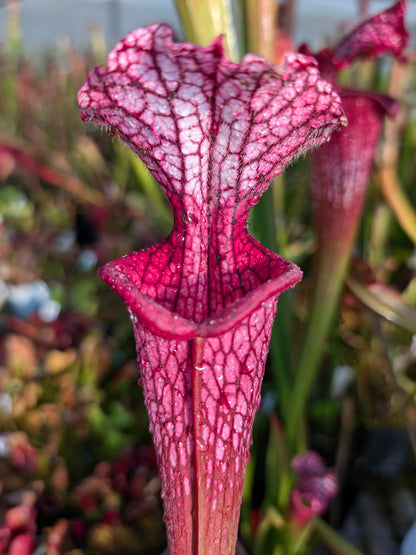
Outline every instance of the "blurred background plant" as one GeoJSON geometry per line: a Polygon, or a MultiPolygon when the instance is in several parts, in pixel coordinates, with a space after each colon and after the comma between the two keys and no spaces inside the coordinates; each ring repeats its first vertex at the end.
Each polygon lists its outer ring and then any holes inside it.
{"type": "MultiPolygon", "coordinates": [[[[107,261],[157,242],[171,229],[170,210],[148,171],[110,129],[107,135],[81,122],[75,99],[89,69],[105,62],[107,47],[100,29],[91,30],[91,50],[82,55],[64,41],[35,65],[19,38],[19,3],[12,3],[8,15],[7,39],[0,51],[0,487],[0,553],[127,553],[160,554],[166,545],[156,465],[140,388],[136,386],[139,374],[130,324],[121,301],[96,277],[97,268],[107,261]]],[[[314,280],[312,270],[316,248],[309,184],[309,158],[301,159],[275,181],[253,212],[250,229],[263,244],[300,265],[306,274],[300,286],[281,296],[263,389],[263,403],[255,421],[253,454],[247,470],[241,518],[239,551],[259,554],[398,553],[402,537],[416,518],[415,443],[416,425],[416,290],[415,141],[415,58],[410,51],[408,64],[383,59],[356,62],[339,75],[343,87],[374,89],[400,99],[400,113],[384,125],[348,270],[322,341],[317,342],[317,362],[302,397],[296,426],[291,425],[293,394],[304,376],[297,371],[311,315],[314,280]]],[[[228,55],[236,62],[249,50],[280,64],[283,51],[296,48],[291,42],[295,1],[175,0],[187,39],[204,45],[223,32],[228,55]]],[[[357,2],[365,14],[366,2],[357,2]]]]}

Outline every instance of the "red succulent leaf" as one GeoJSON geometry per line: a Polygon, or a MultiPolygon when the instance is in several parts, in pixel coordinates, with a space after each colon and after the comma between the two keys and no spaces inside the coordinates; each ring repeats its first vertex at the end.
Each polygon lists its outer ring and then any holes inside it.
{"type": "Polygon", "coordinates": [[[86,522],[82,519],[80,519],[82,518],[71,521],[69,526],[70,532],[76,539],[83,539],[87,536],[88,530],[86,522]]]}
{"type": "Polygon", "coordinates": [[[377,57],[384,54],[390,54],[403,61],[406,60],[402,53],[409,41],[409,35],[404,26],[404,15],[406,11],[406,4],[405,0],[400,0],[392,6],[384,11],[365,21],[357,27],[333,50],[333,62],[336,67],[340,69],[349,65],[357,58],[370,58],[377,57]]]}
{"type": "Polygon", "coordinates": [[[246,56],[239,66],[225,59],[220,38],[204,49],[195,45],[172,43],[172,31],[165,25],[155,25],[129,34],[109,56],[107,69],[95,68],[78,94],[83,119],[116,131],[143,160],[168,196],[174,214],[174,229],[164,241],[144,251],[136,252],[110,263],[101,270],[101,277],[122,296],[129,310],[134,329],[147,409],[158,458],[170,553],[234,553],[243,481],[254,416],[260,402],[260,389],[278,294],[302,279],[299,268],[261,246],[247,231],[248,210],[257,203],[271,178],[279,174],[285,165],[304,151],[328,140],[332,131],[345,121],[339,98],[327,82],[320,79],[314,60],[290,53],[278,69],[257,56],[246,56]]]}
{"type": "Polygon", "coordinates": [[[36,544],[34,535],[28,532],[24,532],[14,537],[11,542],[8,549],[8,555],[32,555],[36,544]]]}
{"type": "Polygon", "coordinates": [[[7,552],[7,549],[12,535],[9,527],[7,526],[0,526],[0,553],[4,553],[7,552]]]}
{"type": "Polygon", "coordinates": [[[36,529],[36,521],[35,521],[37,512],[35,508],[30,505],[23,504],[12,508],[7,511],[5,517],[5,524],[13,534],[21,531],[25,531],[34,532],[36,529]]]}
{"type": "Polygon", "coordinates": [[[8,440],[9,456],[10,460],[14,466],[28,473],[33,473],[36,471],[38,464],[38,454],[34,447],[30,443],[28,438],[25,433],[20,432],[16,432],[9,435],[8,440]]]}
{"type": "Polygon", "coordinates": [[[103,515],[100,520],[100,522],[105,523],[103,524],[113,525],[118,521],[120,516],[118,508],[111,508],[106,510],[106,511],[103,515]]]}

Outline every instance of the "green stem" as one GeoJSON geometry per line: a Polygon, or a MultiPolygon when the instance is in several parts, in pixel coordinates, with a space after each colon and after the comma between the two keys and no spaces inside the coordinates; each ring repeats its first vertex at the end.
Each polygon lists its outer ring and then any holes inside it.
{"type": "Polygon", "coordinates": [[[273,378],[275,385],[275,389],[278,395],[278,401],[281,412],[283,415],[287,413],[289,404],[291,387],[290,380],[292,364],[291,338],[290,329],[290,322],[292,313],[293,295],[293,291],[286,291],[279,296],[278,307],[278,316],[275,321],[273,326],[272,339],[270,343],[270,352],[272,367],[273,378]]]}
{"type": "Polygon", "coordinates": [[[247,26],[247,36],[248,48],[250,52],[260,55],[269,60],[273,61],[275,50],[275,37],[277,25],[277,14],[278,6],[276,0],[246,0],[247,26]]]}
{"type": "Polygon", "coordinates": [[[289,258],[288,252],[289,240],[288,230],[286,218],[286,210],[287,210],[285,198],[285,179],[284,174],[281,174],[272,181],[271,190],[272,199],[273,203],[274,223],[276,242],[276,248],[280,255],[286,258],[289,258]]]}
{"type": "Polygon", "coordinates": [[[225,36],[225,41],[228,53],[232,61],[237,62],[240,60],[242,54],[239,46],[235,22],[233,17],[233,13],[232,0],[220,0],[221,13],[222,17],[222,24],[223,32],[225,36]]]}
{"type": "Polygon", "coordinates": [[[310,539],[313,530],[312,526],[314,525],[310,521],[299,534],[297,534],[291,551],[295,555],[302,555],[305,553],[305,549],[310,539]]]}
{"type": "Polygon", "coordinates": [[[291,472],[289,466],[290,462],[286,442],[285,432],[279,420],[276,415],[272,413],[270,417],[269,438],[266,459],[265,473],[266,477],[266,493],[265,498],[266,504],[276,506],[284,514],[287,508],[287,501],[289,498],[293,483],[293,472],[291,472]],[[276,479],[277,475],[279,479],[276,479]]]}
{"type": "Polygon", "coordinates": [[[378,173],[378,181],[384,196],[392,209],[403,230],[414,244],[416,244],[416,212],[401,188],[397,175],[397,171],[395,167],[386,165],[381,168],[378,173]]]}
{"type": "Polygon", "coordinates": [[[204,0],[175,0],[176,7],[184,29],[187,40],[204,46],[209,44],[214,38],[220,35],[224,35],[224,41],[227,53],[231,60],[236,61],[239,59],[239,51],[233,17],[231,0],[211,0],[209,3],[204,0]]]}
{"type": "Polygon", "coordinates": [[[397,380],[392,360],[390,356],[388,343],[385,335],[382,330],[380,319],[374,315],[373,319],[375,331],[381,342],[384,356],[386,362],[387,374],[394,390],[396,394],[399,408],[406,427],[414,458],[416,461],[416,435],[413,423],[408,414],[406,401],[404,393],[397,380]]]}
{"type": "Polygon", "coordinates": [[[320,538],[331,550],[334,555],[364,555],[362,552],[354,547],[349,543],[329,525],[319,518],[315,518],[313,522],[313,529],[320,538]]]}
{"type": "Polygon", "coordinates": [[[198,43],[198,36],[197,30],[194,25],[193,18],[193,11],[190,4],[187,0],[175,0],[176,9],[181,22],[182,27],[184,31],[186,39],[190,42],[194,43],[198,43]]]}
{"type": "MultiPolygon", "coordinates": [[[[260,523],[258,528],[253,547],[253,551],[254,555],[262,555],[270,551],[266,546],[270,547],[267,542],[269,534],[273,531],[285,529],[284,528],[286,524],[281,514],[273,507],[268,507],[267,511],[260,523]]],[[[274,554],[284,555],[283,546],[278,544],[281,542],[276,542],[277,551],[273,551],[274,554]]]]}
{"type": "Polygon", "coordinates": [[[306,405],[311,388],[316,377],[323,357],[326,339],[331,326],[349,260],[350,248],[337,249],[334,244],[333,248],[323,253],[318,265],[317,282],[310,317],[299,364],[297,369],[295,381],[289,401],[286,415],[287,435],[290,449],[294,453],[305,446],[299,445],[301,440],[299,432],[306,410],[306,405]]]}
{"type": "MultiPolygon", "coordinates": [[[[282,414],[286,414],[290,395],[290,379],[292,360],[292,353],[290,327],[293,295],[291,291],[286,291],[279,296],[278,307],[278,316],[275,322],[270,347],[270,355],[272,363],[272,372],[282,414]]],[[[272,182],[271,186],[264,194],[259,205],[254,209],[252,219],[255,237],[265,246],[274,252],[281,250],[285,245],[278,245],[276,238],[275,206],[276,196],[273,191],[275,187],[281,187],[280,177],[272,182]]]]}
{"type": "Polygon", "coordinates": [[[168,205],[160,188],[151,174],[138,156],[134,155],[131,150],[125,151],[130,159],[133,171],[142,189],[156,219],[159,223],[161,229],[164,233],[168,233],[172,227],[172,217],[171,210],[168,205]]]}

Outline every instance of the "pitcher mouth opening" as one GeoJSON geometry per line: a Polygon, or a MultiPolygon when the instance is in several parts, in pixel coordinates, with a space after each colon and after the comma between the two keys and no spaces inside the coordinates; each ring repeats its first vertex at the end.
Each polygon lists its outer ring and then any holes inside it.
{"type": "Polygon", "coordinates": [[[179,313],[171,310],[157,299],[141,291],[139,286],[135,286],[127,272],[123,272],[121,268],[127,257],[110,262],[100,269],[100,277],[114,290],[118,293],[127,306],[132,318],[137,318],[141,325],[156,335],[168,339],[179,339],[188,340],[198,337],[214,337],[222,334],[232,329],[247,316],[262,304],[271,300],[275,302],[274,298],[287,289],[296,285],[302,278],[302,272],[298,266],[274,254],[274,259],[267,261],[270,277],[249,291],[241,293],[241,297],[222,308],[211,314],[200,322],[184,317],[179,313]],[[276,267],[273,272],[273,261],[276,267]]]}

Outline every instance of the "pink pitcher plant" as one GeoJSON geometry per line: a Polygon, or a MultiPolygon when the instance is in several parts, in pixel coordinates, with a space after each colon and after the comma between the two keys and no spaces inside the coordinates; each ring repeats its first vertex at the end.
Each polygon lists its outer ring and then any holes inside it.
{"type": "Polygon", "coordinates": [[[146,405],[157,454],[168,537],[169,554],[232,554],[235,548],[245,468],[248,459],[254,415],[260,403],[260,390],[278,295],[301,280],[300,268],[264,248],[247,231],[247,215],[275,176],[298,155],[329,140],[331,133],[345,122],[340,99],[331,86],[320,78],[314,59],[303,55],[287,54],[283,65],[276,68],[261,58],[248,54],[239,65],[226,60],[220,37],[206,47],[172,42],[172,32],[166,25],[155,25],[130,33],[109,55],[107,68],[95,68],[78,94],[83,118],[115,132],[137,153],[157,180],[170,201],[174,218],[173,230],[163,242],[109,263],[101,270],[101,277],[121,296],[127,306],[134,329],[146,405]]]}
{"type": "Polygon", "coordinates": [[[336,493],[338,486],[336,474],[334,469],[326,467],[325,462],[319,454],[313,451],[308,452],[296,455],[291,462],[291,467],[296,475],[296,482],[291,494],[290,505],[291,518],[296,525],[302,528],[313,518],[324,513],[327,509],[330,502],[336,493]]]}
{"type": "MultiPolygon", "coordinates": [[[[384,115],[395,116],[399,107],[397,101],[390,97],[373,92],[338,88],[349,123],[348,128],[342,133],[336,135],[331,143],[313,153],[311,183],[314,217],[319,253],[331,251],[342,252],[350,249],[361,213],[366,189],[375,155],[375,151],[382,127],[384,115]],[[339,170],[333,172],[335,166],[339,170]]],[[[401,0],[390,8],[365,22],[358,27],[332,50],[323,50],[315,56],[318,61],[321,72],[327,79],[335,84],[338,71],[360,58],[368,59],[385,54],[391,54],[401,60],[409,37],[404,27],[403,19],[405,8],[405,0],[401,0]]]]}
{"type": "MultiPolygon", "coordinates": [[[[335,134],[332,140],[313,153],[311,159],[311,184],[312,206],[317,245],[315,264],[316,283],[307,333],[297,374],[297,379],[291,396],[292,400],[288,434],[296,444],[301,417],[311,385],[319,368],[324,344],[340,293],[362,211],[366,191],[385,115],[394,116],[399,108],[396,99],[371,91],[347,89],[336,85],[339,70],[349,66],[357,59],[369,59],[386,54],[392,55],[399,60],[403,60],[403,51],[410,38],[404,27],[405,0],[399,0],[393,6],[362,23],[333,49],[324,49],[315,55],[322,75],[335,86],[341,98],[349,125],[343,132],[335,134]]],[[[307,47],[302,47],[302,52],[311,54],[307,47]]]]}

